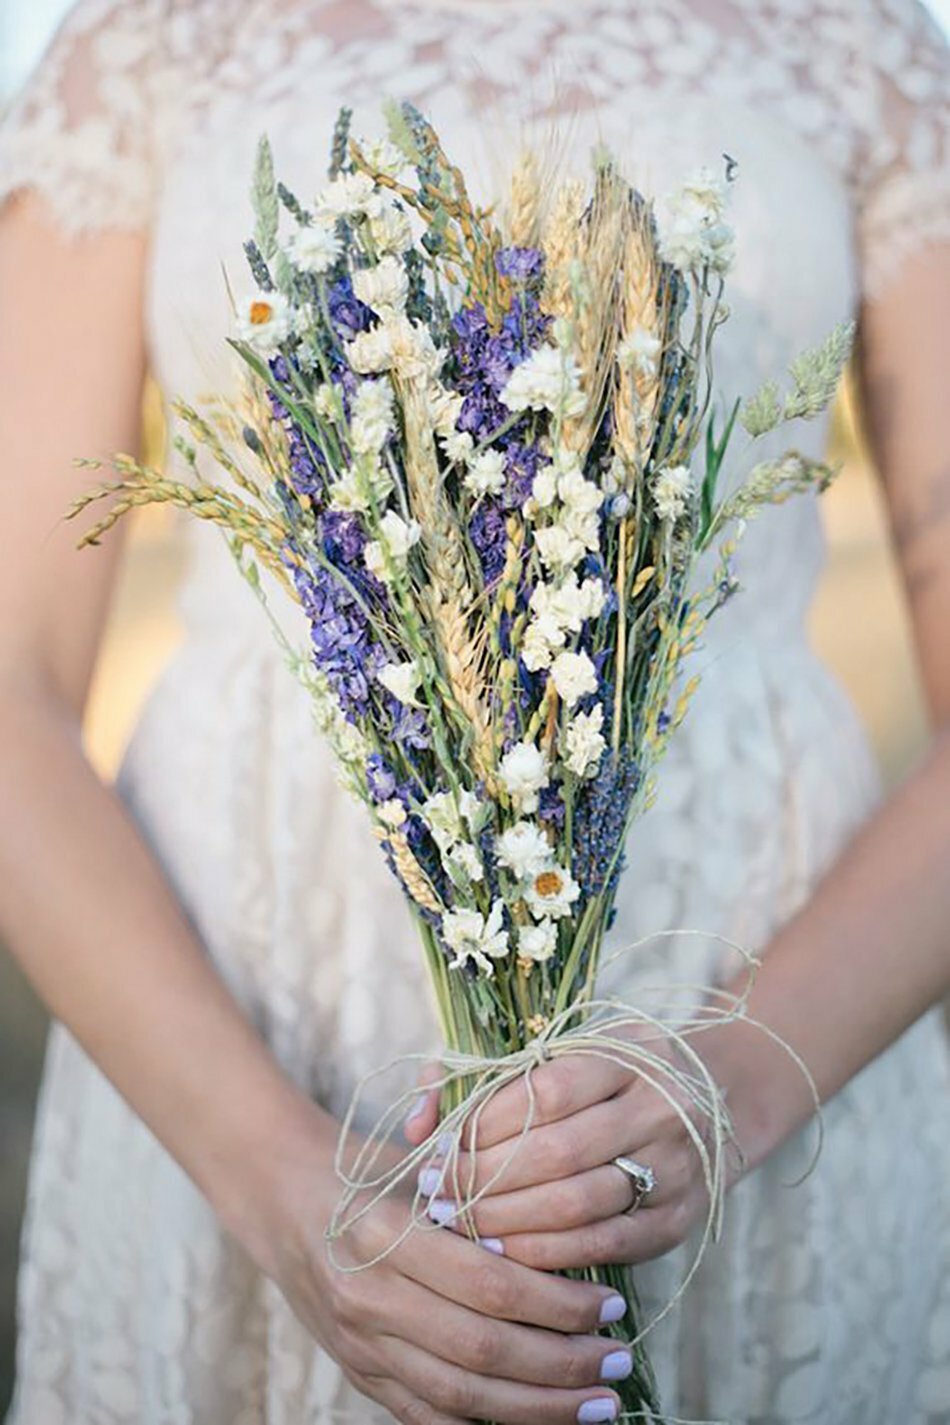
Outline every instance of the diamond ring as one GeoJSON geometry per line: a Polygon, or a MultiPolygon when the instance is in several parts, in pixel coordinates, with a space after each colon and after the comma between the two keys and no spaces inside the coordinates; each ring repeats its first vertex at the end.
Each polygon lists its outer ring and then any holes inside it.
{"type": "Polygon", "coordinates": [[[630,1214],[640,1206],[643,1200],[656,1187],[656,1178],[652,1168],[629,1157],[620,1155],[612,1160],[613,1164],[617,1167],[631,1180],[634,1190],[634,1197],[629,1207],[624,1210],[624,1215],[630,1214]]]}

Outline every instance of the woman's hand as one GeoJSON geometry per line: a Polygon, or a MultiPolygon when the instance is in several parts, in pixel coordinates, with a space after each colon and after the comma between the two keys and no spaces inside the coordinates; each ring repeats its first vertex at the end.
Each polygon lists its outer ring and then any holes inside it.
{"type": "Polygon", "coordinates": [[[519,1425],[606,1421],[617,1418],[620,1400],[602,1381],[619,1381],[631,1373],[630,1353],[617,1339],[596,1334],[601,1327],[621,1320],[627,1303],[609,1288],[548,1276],[501,1257],[459,1235],[439,1231],[424,1222],[393,1248],[408,1223],[409,1198],[396,1193],[380,1202],[335,1243],[335,1258],[345,1267],[364,1267],[357,1271],[341,1270],[330,1261],[322,1232],[340,1189],[323,1156],[280,1173],[281,1205],[265,1232],[241,1233],[262,1269],[274,1278],[303,1324],[340,1364],[355,1387],[387,1408],[398,1420],[417,1425],[455,1425],[474,1418],[519,1425]],[[314,1181],[323,1207],[314,1213],[314,1181]]]}
{"type": "MultiPolygon", "coordinates": [[[[476,1152],[465,1135],[455,1180],[467,1199],[485,1189],[485,1195],[471,1211],[471,1222],[480,1237],[495,1239],[507,1258],[539,1269],[554,1270],[618,1263],[632,1264],[665,1254],[684,1240],[710,1208],[700,1153],[680,1114],[659,1090],[627,1068],[588,1056],[566,1054],[532,1071],[533,1111],[528,1132],[529,1096],[525,1080],[504,1087],[479,1114],[476,1152]],[[611,1161],[622,1154],[651,1167],[657,1182],[634,1212],[636,1188],[629,1175],[611,1161]]],[[[432,1219],[464,1231],[438,1159],[420,1175],[420,1187],[430,1198],[432,1219]]],[[[412,1142],[421,1142],[436,1122],[437,1096],[429,1090],[406,1125],[412,1142]]],[[[676,1088],[665,1086],[681,1104],[708,1151],[707,1125],[676,1088]]],[[[736,1163],[727,1163],[728,1186],[740,1175],[736,1163]]],[[[673,1060],[672,1046],[650,1048],[673,1060]]]]}

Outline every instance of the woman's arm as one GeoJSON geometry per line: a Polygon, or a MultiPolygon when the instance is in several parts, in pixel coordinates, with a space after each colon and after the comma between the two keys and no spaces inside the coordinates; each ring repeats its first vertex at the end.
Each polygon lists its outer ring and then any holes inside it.
{"type": "MultiPolygon", "coordinates": [[[[624,1312],[620,1297],[585,1283],[551,1280],[447,1234],[412,1234],[393,1256],[364,1274],[342,1275],[328,1266],[322,1234],[337,1192],[331,1165],[338,1125],[285,1077],[220,980],[122,802],[93,775],[81,749],[80,722],[118,553],[116,537],[96,554],[75,551],[76,530],[63,522],[63,511],[89,478],[71,465],[76,454],[104,455],[136,445],[144,358],[140,318],[145,245],[141,237],[113,233],[69,244],[49,222],[39,201],[25,196],[0,215],[0,403],[2,407],[3,552],[0,575],[0,931],[42,997],[201,1189],[261,1268],[275,1278],[311,1332],[339,1359],[352,1380],[403,1420],[441,1425],[472,1416],[517,1422],[605,1419],[618,1398],[596,1382],[626,1373],[616,1342],[592,1334],[624,1312]]],[[[354,1263],[368,1260],[406,1225],[406,1202],[390,1201],[343,1244],[354,1263]]]]}
{"type": "MultiPolygon", "coordinates": [[[[874,451],[885,483],[934,725],[933,745],[923,762],[855,837],[805,905],[769,945],[749,1000],[749,1013],[787,1041],[808,1065],[824,1102],[950,990],[950,409],[946,389],[950,296],[950,255],[944,250],[919,255],[880,301],[862,313],[859,363],[874,451]]],[[[507,1173],[473,1215],[478,1231],[500,1237],[508,1254],[536,1266],[563,1267],[618,1260],[633,1262],[662,1254],[683,1239],[708,1208],[698,1156],[680,1118],[654,1089],[609,1065],[563,1059],[535,1073],[539,1123],[507,1173]],[[630,1185],[609,1160],[624,1152],[654,1167],[658,1182],[648,1210],[622,1216],[631,1199],[630,1185]],[[561,1183],[558,1193],[545,1186],[554,1178],[561,1183]]],[[[806,1082],[789,1056],[764,1035],[741,1021],[710,1028],[692,1041],[726,1095],[747,1169],[752,1169],[812,1115],[813,1101],[806,1082]]],[[[510,1153],[528,1107],[523,1090],[509,1087],[480,1118],[475,1187],[488,1182],[510,1153]]],[[[422,1113],[409,1129],[416,1138],[428,1125],[422,1113]]],[[[746,982],[743,970],[726,987],[738,993],[746,982]]]]}

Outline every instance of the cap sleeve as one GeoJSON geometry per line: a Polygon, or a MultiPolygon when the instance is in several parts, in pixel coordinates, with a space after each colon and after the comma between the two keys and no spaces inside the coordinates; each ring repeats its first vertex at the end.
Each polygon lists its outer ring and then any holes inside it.
{"type": "Polygon", "coordinates": [[[32,189],[46,200],[63,229],[72,235],[104,228],[140,229],[149,223],[155,184],[153,113],[154,72],[159,51],[160,0],[80,0],[68,14],[40,62],[0,122],[0,203],[17,190],[32,189]]]}
{"type": "Polygon", "coordinates": [[[867,39],[871,64],[870,89],[872,124],[861,146],[856,176],[857,230],[864,296],[879,298],[913,254],[929,244],[950,240],[950,52],[940,27],[918,0],[874,0],[867,39]]]}

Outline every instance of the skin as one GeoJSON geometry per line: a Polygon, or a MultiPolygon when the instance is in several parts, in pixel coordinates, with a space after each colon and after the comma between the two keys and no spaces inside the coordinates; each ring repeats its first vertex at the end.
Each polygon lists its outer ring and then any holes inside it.
{"type": "MultiPolygon", "coordinates": [[[[933,730],[931,745],[920,765],[868,821],[820,882],[807,904],[767,945],[749,1002],[749,1014],[784,1038],[806,1062],[824,1103],[950,990],[950,609],[950,415],[945,393],[946,333],[950,324],[950,251],[933,246],[908,263],[883,297],[861,312],[858,371],[869,437],[880,473],[907,595],[933,730]]],[[[487,1193],[472,1215],[477,1233],[499,1239],[510,1259],[548,1269],[617,1262],[633,1264],[663,1255],[683,1241],[709,1210],[700,1159],[679,1115],[649,1083],[606,1063],[570,1056],[543,1065],[534,1073],[535,1117],[522,1147],[493,1186],[491,1180],[516,1147],[529,1104],[523,1083],[504,1088],[480,1115],[475,1153],[461,1153],[458,1180],[487,1193]],[[632,1184],[610,1160],[624,1153],[653,1167],[658,1185],[631,1214],[632,1184]]],[[[812,1115],[814,1101],[800,1072],[786,1054],[751,1026],[737,1022],[705,1030],[692,1042],[725,1092],[745,1164],[732,1148],[727,1156],[727,1184],[752,1171],[812,1115]]],[[[429,1090],[407,1128],[409,1140],[421,1143],[436,1121],[437,1097],[429,1090]]],[[[738,993],[745,980],[741,973],[725,986],[738,993]]]]}
{"type": "MultiPolygon", "coordinates": [[[[451,1234],[418,1232],[368,1273],[340,1273],[328,1261],[323,1234],[338,1195],[332,1160],[340,1125],[290,1083],[211,965],[162,871],[118,796],[97,778],[82,752],[81,721],[123,537],[120,530],[95,554],[75,551],[76,530],[61,514],[90,478],[72,464],[77,453],[105,456],[137,445],[145,357],[142,320],[145,238],[111,232],[75,242],[65,240],[39,199],[24,195],[0,213],[0,283],[5,305],[0,332],[0,424],[4,432],[4,551],[0,574],[0,933],[53,1015],[60,1019],[198,1186],[255,1263],[276,1282],[317,1341],[333,1354],[356,1386],[410,1425],[455,1425],[471,1416],[522,1425],[574,1421],[584,1401],[602,1398],[619,1405],[615,1392],[599,1384],[604,1359],[617,1351],[617,1341],[596,1334],[609,1291],[583,1283],[555,1280],[451,1234]]],[[[349,1265],[365,1263],[396,1237],[406,1220],[407,1203],[394,1199],[368,1215],[343,1244],[349,1265]]]]}

